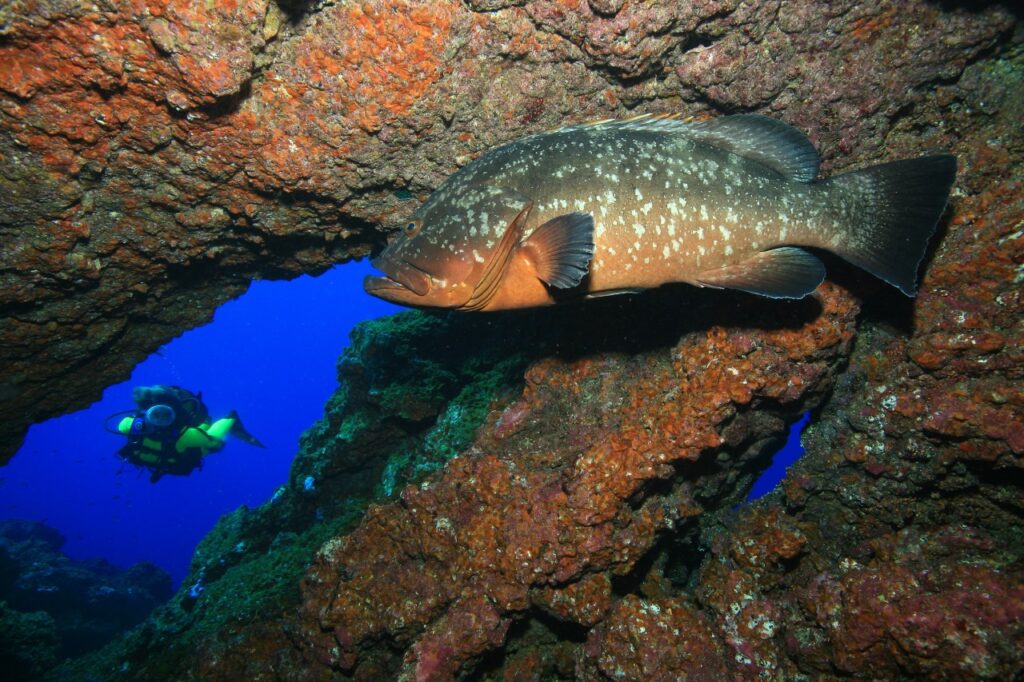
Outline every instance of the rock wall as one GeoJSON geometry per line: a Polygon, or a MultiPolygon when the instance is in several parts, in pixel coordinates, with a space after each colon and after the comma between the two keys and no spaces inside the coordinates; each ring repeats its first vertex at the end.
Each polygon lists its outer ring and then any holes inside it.
{"type": "Polygon", "coordinates": [[[826,170],[839,154],[846,164],[949,146],[955,136],[936,113],[922,125],[922,109],[935,101],[935,85],[956,82],[965,66],[1007,38],[1015,18],[1001,6],[944,6],[932,3],[703,0],[699,2],[412,2],[408,0],[324,3],[245,0],[231,4],[122,0],[93,3],[15,0],[0,10],[0,250],[0,454],[14,452],[28,424],[86,405],[149,353],[182,331],[207,321],[217,305],[242,292],[252,278],[288,277],[365,255],[383,242],[383,230],[396,224],[454,169],[498,142],[568,123],[643,112],[765,111],[806,129],[824,153],[826,170]]]}
{"type": "MultiPolygon", "coordinates": [[[[94,202],[126,199],[142,180],[169,177],[178,196],[161,212],[174,246],[155,237],[153,287],[118,309],[140,311],[125,328],[152,330],[161,295],[218,301],[252,274],[287,274],[363,253],[449,172],[498,141],[563,123],[640,111],[769,112],[806,129],[822,151],[826,173],[941,148],[957,154],[961,173],[914,301],[835,261],[816,297],[795,304],[679,287],[573,307],[494,316],[405,316],[364,326],[338,368],[342,386],[306,438],[288,483],[265,505],[227,517],[199,549],[182,593],[131,637],[56,676],[91,674],[108,679],[769,679],[834,678],[1012,679],[1024,673],[1024,525],[1021,269],[1023,265],[1024,36],[1013,11],[997,3],[785,2],[593,2],[350,3],[271,6],[253,15],[243,2],[198,18],[182,3],[158,14],[141,4],[103,6],[68,19],[12,22],[1,49],[26,50],[82,21],[95,30],[146,31],[120,46],[158,55],[142,77],[130,70],[124,93],[159,91],[172,128],[170,140],[91,180],[94,202]],[[741,503],[791,421],[810,409],[805,455],[779,490],[755,504],[741,503]]],[[[36,155],[25,130],[43,139],[44,104],[62,90],[40,85],[9,94],[21,109],[4,112],[12,148],[36,155]]],[[[41,301],[32,311],[59,310],[63,300],[100,319],[98,292],[131,267],[118,260],[86,287],[41,301]]],[[[75,242],[86,251],[117,233],[112,224],[75,242]]],[[[129,145],[131,122],[117,126],[118,155],[129,145]]],[[[98,79],[101,62],[68,58],[98,79]]],[[[46,384],[25,374],[14,390],[46,384]]],[[[75,354],[85,347],[53,331],[75,354]]],[[[112,343],[128,355],[129,332],[112,343]]]]}

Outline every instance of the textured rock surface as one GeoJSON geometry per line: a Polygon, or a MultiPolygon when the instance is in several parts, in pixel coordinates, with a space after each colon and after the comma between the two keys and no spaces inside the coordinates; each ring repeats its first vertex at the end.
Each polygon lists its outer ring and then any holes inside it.
{"type": "Polygon", "coordinates": [[[700,2],[412,2],[400,0],[329,4],[245,0],[231,4],[126,0],[89,4],[53,0],[7,3],[0,11],[0,235],[0,441],[10,454],[27,424],[86,404],[151,351],[183,330],[208,320],[215,306],[241,292],[252,277],[286,277],[364,255],[451,171],[497,142],[566,123],[629,113],[754,109],[775,113],[808,130],[829,161],[838,153],[863,161],[949,143],[942,121],[933,117],[900,149],[888,133],[916,125],[934,84],[955,82],[964,66],[1008,34],[1013,16],[999,7],[963,9],[928,3],[704,0],[700,2]]]}
{"type": "MultiPolygon", "coordinates": [[[[178,329],[252,273],[285,274],[363,252],[425,192],[477,152],[522,132],[623,112],[752,110],[774,113],[809,130],[831,171],[942,147],[961,160],[957,189],[915,302],[836,262],[818,298],[794,304],[681,287],[568,308],[486,317],[408,315],[364,327],[338,369],[344,384],[307,437],[288,484],[268,504],[227,517],[199,549],[189,581],[170,606],[124,641],[62,676],[114,679],[591,679],[1012,678],[1024,674],[1022,341],[1024,36],[1000,5],[869,2],[477,2],[416,5],[393,2],[326,5],[284,21],[279,7],[266,5],[259,31],[244,8],[189,19],[185,3],[161,16],[138,4],[52,23],[64,10],[47,8],[32,21],[6,22],[3,50],[32,50],[48,36],[62,47],[86,21],[94,32],[145,30],[146,39],[110,45],[154,52],[145,79],[130,71],[122,90],[89,89],[99,102],[158,101],[171,136],[149,150],[131,150],[130,120],[92,141],[48,134],[42,126],[80,76],[62,89],[24,63],[4,114],[9,148],[24,156],[38,198],[10,205],[16,227],[42,205],[92,227],[77,249],[117,243],[87,284],[37,277],[4,263],[5,291],[44,303],[20,309],[2,336],[8,349],[30,328],[44,353],[58,337],[69,357],[82,358],[88,317],[109,324],[103,307],[123,274],[151,266],[150,293],[117,303],[128,330],[178,329]],[[736,508],[793,419],[808,408],[815,414],[804,440],[808,452],[775,494],[736,508]],[[72,160],[103,145],[104,172],[42,166],[44,150],[62,139],[72,160]],[[46,331],[45,320],[64,306],[83,316],[82,337],[46,331]],[[108,215],[152,217],[155,235],[144,238],[108,215]],[[147,182],[165,202],[120,206],[147,182]],[[158,306],[177,294],[196,302],[179,310],[158,306]]],[[[39,263],[60,255],[54,230],[13,231],[42,241],[22,251],[39,263]]],[[[98,85],[105,60],[65,59],[98,85]]],[[[27,359],[12,391],[46,385],[27,359]]]]}
{"type": "Polygon", "coordinates": [[[119,569],[101,560],[73,561],[59,551],[65,540],[57,531],[36,522],[7,520],[0,524],[0,641],[0,667],[15,679],[37,679],[58,660],[81,655],[87,651],[101,647],[117,635],[143,621],[155,607],[171,596],[171,579],[165,572],[150,563],[139,563],[126,570],[119,569]]]}
{"type": "MultiPolygon", "coordinates": [[[[403,667],[409,675],[440,679],[455,675],[463,665],[500,646],[513,619],[529,612],[532,591],[572,585],[591,574],[628,575],[666,529],[682,527],[705,506],[742,500],[737,484],[751,482],[740,474],[784,428],[786,418],[793,418],[823,396],[851,339],[857,306],[846,293],[824,288],[819,306],[781,308],[762,304],[745,325],[726,314],[735,331],[729,335],[708,309],[709,329],[686,334],[673,348],[632,356],[590,356],[573,362],[541,361],[528,369],[525,394],[485,424],[476,443],[424,486],[404,489],[399,506],[371,507],[357,531],[324,547],[304,589],[303,636],[316,657],[348,671],[358,667],[369,643],[387,636],[408,647],[403,667]],[[782,329],[764,331],[782,319],[782,329]]],[[[587,623],[591,589],[565,591],[565,600],[586,599],[564,611],[571,621],[578,611],[587,623]]],[[[556,600],[549,594],[539,596],[546,604],[556,600]]]]}

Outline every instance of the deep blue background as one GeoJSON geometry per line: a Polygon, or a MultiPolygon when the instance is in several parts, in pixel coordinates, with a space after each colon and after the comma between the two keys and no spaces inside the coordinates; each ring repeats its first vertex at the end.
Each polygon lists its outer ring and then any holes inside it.
{"type": "MultiPolygon", "coordinates": [[[[302,431],[322,416],[323,406],[337,385],[335,366],[354,323],[399,310],[363,292],[361,281],[372,270],[365,261],[338,267],[317,278],[303,277],[287,282],[256,281],[245,295],[220,307],[209,325],[184,333],[135,368],[130,381],[107,388],[101,400],[85,410],[32,426],[20,451],[0,473],[0,518],[22,518],[43,521],[67,536],[65,551],[75,559],[102,557],[124,568],[140,560],[148,560],[168,570],[177,586],[185,576],[195,547],[221,516],[242,505],[258,506],[285,482],[302,431]],[[214,419],[237,409],[247,429],[267,446],[264,451],[231,439],[223,451],[208,457],[202,469],[187,477],[167,476],[152,485],[148,476],[114,456],[124,439],[102,429],[106,416],[132,408],[131,387],[160,383],[177,385],[201,393],[214,419]]],[[[805,420],[792,428],[790,441],[751,493],[754,498],[769,491],[800,452],[799,433],[805,420]]]]}

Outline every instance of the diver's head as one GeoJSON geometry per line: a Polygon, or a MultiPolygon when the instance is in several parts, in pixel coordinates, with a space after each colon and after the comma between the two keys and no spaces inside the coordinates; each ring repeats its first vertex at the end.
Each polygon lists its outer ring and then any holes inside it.
{"type": "Polygon", "coordinates": [[[105,424],[115,417],[119,417],[130,414],[132,416],[123,416],[120,420],[115,431],[105,426],[109,431],[135,438],[164,433],[177,422],[177,415],[175,411],[170,405],[159,403],[141,411],[129,411],[118,413],[107,418],[105,424]]]}
{"type": "Polygon", "coordinates": [[[174,409],[170,406],[165,404],[157,404],[148,408],[144,414],[144,419],[147,425],[155,429],[160,429],[168,427],[174,423],[176,416],[174,409]]]}

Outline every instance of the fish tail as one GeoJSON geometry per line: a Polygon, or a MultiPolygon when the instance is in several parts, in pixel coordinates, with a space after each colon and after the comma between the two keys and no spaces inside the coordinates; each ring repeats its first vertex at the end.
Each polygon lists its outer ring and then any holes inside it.
{"type": "Polygon", "coordinates": [[[826,181],[837,200],[845,230],[828,248],[841,257],[896,287],[907,296],[915,296],[917,292],[917,271],[926,251],[928,243],[946,206],[957,168],[956,157],[946,154],[892,162],[840,175],[826,181]]]}

